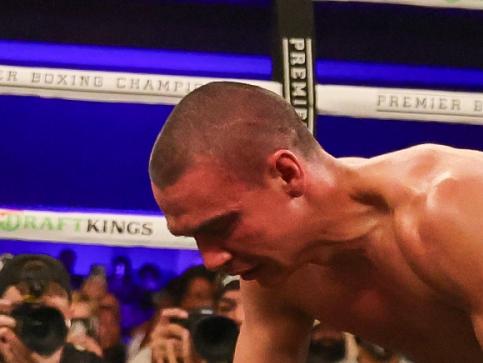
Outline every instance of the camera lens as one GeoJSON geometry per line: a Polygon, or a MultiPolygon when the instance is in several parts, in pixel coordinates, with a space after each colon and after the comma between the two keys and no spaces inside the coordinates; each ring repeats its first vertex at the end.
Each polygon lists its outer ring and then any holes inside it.
{"type": "Polygon", "coordinates": [[[25,345],[31,350],[43,356],[50,356],[64,344],[67,334],[67,326],[66,328],[64,317],[60,311],[54,308],[37,303],[22,303],[14,308],[11,314],[16,322],[16,326],[15,330],[16,334],[25,345]]]}
{"type": "Polygon", "coordinates": [[[190,331],[194,348],[199,355],[210,362],[231,362],[234,354],[235,347],[239,332],[239,328],[235,321],[226,317],[214,314],[212,308],[203,308],[189,312],[188,319],[182,319],[172,318],[171,322],[181,325],[190,331]]]}
{"type": "Polygon", "coordinates": [[[223,316],[211,315],[213,316],[204,317],[196,322],[192,329],[192,336],[193,344],[196,350],[202,357],[211,361],[231,361],[234,351],[239,331],[236,323],[232,320],[223,316]]]}

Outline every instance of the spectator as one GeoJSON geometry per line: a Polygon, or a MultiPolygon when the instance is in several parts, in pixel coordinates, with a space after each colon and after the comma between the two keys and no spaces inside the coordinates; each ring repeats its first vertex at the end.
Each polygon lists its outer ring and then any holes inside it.
{"type": "Polygon", "coordinates": [[[142,292],[146,293],[151,295],[160,290],[162,281],[162,274],[158,266],[154,264],[150,263],[144,263],[139,269],[138,274],[139,282],[139,286],[142,292]]]}
{"type": "Polygon", "coordinates": [[[116,297],[108,291],[108,287],[104,269],[98,265],[94,265],[91,269],[91,271],[81,287],[80,293],[89,298],[98,308],[97,315],[99,322],[99,343],[102,349],[105,361],[109,363],[124,363],[125,359],[125,349],[121,339],[121,331],[120,310],[119,303],[116,297]]]}
{"type": "Polygon", "coordinates": [[[71,306],[70,310],[71,314],[71,324],[67,340],[74,345],[81,346],[88,350],[93,352],[99,356],[103,356],[102,348],[100,347],[98,339],[99,335],[97,311],[97,306],[84,295],[74,292],[73,294],[71,306]]]}
{"type": "Polygon", "coordinates": [[[137,296],[137,288],[134,280],[132,267],[130,259],[126,256],[116,256],[111,262],[111,272],[108,278],[109,291],[113,293],[119,300],[121,304],[133,302],[137,296]]]}
{"type": "Polygon", "coordinates": [[[60,262],[50,257],[42,255],[18,255],[7,262],[0,272],[0,361],[7,363],[100,363],[104,361],[95,354],[66,342],[60,339],[60,347],[54,346],[44,352],[39,353],[37,348],[21,340],[19,332],[15,332],[18,327],[16,321],[10,315],[27,300],[30,302],[34,301],[42,306],[56,308],[57,319],[49,318],[49,324],[57,320],[57,331],[60,337],[63,326],[67,332],[67,328],[62,322],[70,318],[70,304],[71,292],[69,282],[69,275],[60,262]]]}
{"type": "Polygon", "coordinates": [[[140,268],[138,272],[138,285],[140,294],[140,298],[139,307],[145,314],[149,313],[150,315],[146,318],[150,318],[152,316],[154,305],[154,297],[157,292],[160,291],[162,283],[162,274],[160,270],[156,265],[149,263],[144,263],[140,268]]]}
{"type": "Polygon", "coordinates": [[[132,265],[129,257],[120,255],[113,258],[111,262],[111,270],[107,280],[108,282],[109,291],[118,299],[119,305],[120,313],[123,318],[121,322],[121,334],[123,338],[128,337],[132,328],[142,322],[146,319],[146,315],[139,305],[143,303],[139,300],[144,300],[142,293],[134,281],[134,277],[132,265]]]}
{"type": "Polygon", "coordinates": [[[140,329],[152,318],[155,311],[155,296],[159,297],[157,294],[161,288],[161,281],[162,275],[160,270],[156,265],[149,263],[144,263],[139,269],[137,275],[137,292],[132,294],[137,298],[127,302],[121,302],[121,315],[123,316],[122,325],[123,337],[127,337],[140,329]]]}
{"type": "MultiPolygon", "coordinates": [[[[207,270],[202,266],[194,266],[185,271],[181,276],[171,281],[167,286],[166,290],[172,299],[173,305],[177,307],[182,316],[188,311],[205,307],[213,307],[214,303],[215,286],[214,281],[215,275],[207,270]]],[[[129,361],[131,363],[151,363],[152,350],[149,344],[149,339],[151,330],[159,325],[168,329],[176,330],[179,326],[174,324],[170,324],[168,316],[163,316],[163,312],[168,315],[172,309],[168,308],[167,309],[159,310],[149,327],[145,332],[145,337],[143,342],[140,346],[140,350],[136,353],[133,348],[129,361]]]]}
{"type": "Polygon", "coordinates": [[[242,306],[241,299],[240,283],[239,279],[229,279],[222,283],[222,288],[218,292],[216,303],[216,313],[223,316],[227,317],[233,320],[240,326],[244,320],[244,311],[242,306]]]}
{"type": "MultiPolygon", "coordinates": [[[[179,362],[186,363],[207,363],[197,353],[193,347],[190,332],[186,329],[177,324],[170,323],[170,319],[175,318],[188,318],[188,311],[181,309],[166,309],[162,314],[160,321],[152,332],[150,345],[153,353],[153,363],[162,363],[166,362],[173,363],[179,362]]],[[[216,295],[215,308],[216,313],[233,320],[240,327],[244,319],[244,312],[241,303],[240,283],[238,279],[233,279],[229,277],[230,279],[223,282],[216,295]]]]}
{"type": "Polygon", "coordinates": [[[208,271],[205,267],[200,265],[189,268],[177,279],[175,279],[173,284],[171,285],[170,290],[173,295],[175,305],[185,310],[190,310],[197,309],[201,307],[212,307],[214,303],[215,283],[214,285],[215,275],[213,272],[208,271]]]}
{"type": "Polygon", "coordinates": [[[103,299],[110,295],[108,291],[108,287],[106,279],[105,270],[103,266],[94,264],[91,267],[90,271],[88,275],[81,285],[80,292],[82,294],[89,298],[92,301],[98,303],[103,299]]]}

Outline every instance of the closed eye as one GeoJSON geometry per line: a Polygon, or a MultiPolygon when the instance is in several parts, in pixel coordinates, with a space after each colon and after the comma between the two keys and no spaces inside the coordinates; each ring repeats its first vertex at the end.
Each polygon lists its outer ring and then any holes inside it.
{"type": "Polygon", "coordinates": [[[201,234],[207,236],[221,238],[229,236],[238,222],[240,218],[240,213],[236,211],[219,216],[217,216],[207,221],[197,228],[196,235],[201,234]]]}

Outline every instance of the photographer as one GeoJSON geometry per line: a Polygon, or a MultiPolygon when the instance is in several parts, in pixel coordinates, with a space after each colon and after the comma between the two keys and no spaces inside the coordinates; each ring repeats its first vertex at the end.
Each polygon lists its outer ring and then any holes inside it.
{"type": "Polygon", "coordinates": [[[77,292],[72,293],[72,300],[70,312],[71,324],[67,338],[68,342],[78,346],[81,346],[99,356],[104,356],[98,339],[99,335],[99,322],[97,317],[98,313],[98,308],[96,304],[92,302],[89,298],[77,292]]]}
{"type": "Polygon", "coordinates": [[[162,311],[161,316],[156,326],[151,334],[151,344],[153,363],[206,363],[196,352],[193,347],[191,340],[191,335],[188,329],[176,323],[171,322],[172,319],[188,319],[188,312],[179,308],[169,308],[162,311]]]}
{"type": "Polygon", "coordinates": [[[113,294],[109,292],[108,284],[104,266],[97,264],[93,264],[88,276],[81,285],[79,292],[83,299],[87,300],[96,307],[95,317],[97,321],[97,340],[102,350],[103,357],[106,363],[124,363],[126,359],[125,354],[125,348],[121,338],[121,324],[120,305],[118,300],[113,294]]]}
{"type": "MultiPolygon", "coordinates": [[[[215,274],[209,271],[202,265],[190,267],[186,270],[178,277],[172,280],[167,286],[165,290],[169,297],[167,306],[172,307],[174,306],[178,308],[176,311],[183,311],[183,313],[174,313],[173,318],[184,318],[187,311],[190,311],[206,307],[212,307],[214,303],[215,281],[215,274]]],[[[170,313],[163,304],[163,308],[159,309],[149,325],[143,342],[139,350],[129,358],[128,363],[151,363],[151,361],[164,363],[162,358],[156,358],[159,354],[159,344],[164,347],[165,337],[169,337],[166,327],[175,325],[170,323],[170,313]],[[150,343],[154,337],[155,345],[150,343]],[[154,353],[152,350],[153,347],[157,349],[154,353]]],[[[181,339],[180,334],[173,338],[177,341],[181,339]]],[[[182,328],[177,325],[172,329],[182,328]]],[[[185,361],[191,363],[190,358],[185,361]]]]}
{"type": "MultiPolygon", "coordinates": [[[[164,309],[159,321],[151,335],[151,345],[153,356],[153,363],[206,363],[219,362],[226,363],[231,362],[230,358],[217,359],[207,360],[202,358],[193,343],[193,330],[172,321],[175,320],[192,320],[194,315],[189,313],[185,310],[177,308],[164,309]]],[[[221,316],[229,319],[232,325],[225,325],[226,321],[217,321],[211,320],[208,324],[212,323],[214,327],[220,329],[219,331],[211,331],[215,341],[222,335],[237,334],[238,328],[242,323],[244,319],[244,314],[241,303],[240,282],[236,279],[232,279],[223,283],[216,295],[215,310],[216,316],[221,316]]],[[[222,339],[228,345],[220,349],[233,352],[236,336],[231,339],[227,336],[222,339]]],[[[198,324],[198,332],[211,330],[205,325],[202,329],[198,324]]],[[[201,350],[207,347],[203,347],[203,341],[199,341],[201,350]]],[[[213,345],[213,340],[208,343],[213,345]]]]}
{"type": "Polygon", "coordinates": [[[66,342],[68,330],[67,326],[70,318],[70,295],[69,276],[62,264],[53,258],[42,255],[18,255],[7,262],[0,272],[0,362],[5,363],[103,363],[102,359],[93,353],[66,342]]]}

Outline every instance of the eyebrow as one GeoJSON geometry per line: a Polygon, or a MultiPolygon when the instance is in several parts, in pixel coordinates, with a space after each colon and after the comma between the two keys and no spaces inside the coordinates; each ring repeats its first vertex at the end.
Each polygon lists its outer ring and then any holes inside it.
{"type": "Polygon", "coordinates": [[[222,230],[224,232],[235,223],[239,216],[239,211],[235,210],[233,211],[229,211],[224,213],[220,215],[217,215],[206,220],[201,223],[193,230],[193,234],[200,233],[216,229],[217,225],[221,223],[222,230]]]}
{"type": "Polygon", "coordinates": [[[238,209],[237,210],[229,211],[222,214],[216,215],[205,220],[196,226],[185,229],[178,229],[168,226],[168,228],[173,235],[180,236],[193,236],[198,233],[212,229],[216,226],[216,224],[224,221],[225,219],[227,222],[227,226],[230,227],[238,219],[239,213],[238,209]]]}

